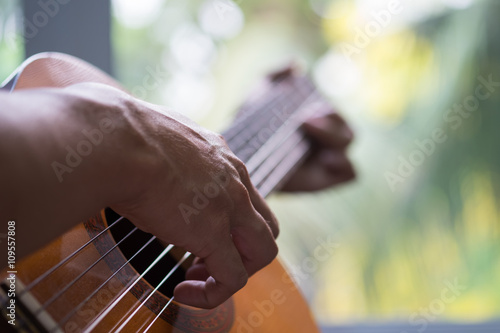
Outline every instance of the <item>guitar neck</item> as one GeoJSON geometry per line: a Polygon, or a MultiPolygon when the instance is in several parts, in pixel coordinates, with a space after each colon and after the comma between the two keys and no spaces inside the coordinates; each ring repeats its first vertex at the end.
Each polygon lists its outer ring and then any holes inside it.
{"type": "Polygon", "coordinates": [[[304,120],[324,109],[327,103],[320,95],[311,81],[306,76],[295,76],[291,74],[276,82],[268,82],[261,93],[248,99],[240,109],[237,118],[230,128],[223,133],[230,148],[247,166],[252,182],[264,197],[280,187],[287,179],[294,169],[298,167],[308,155],[310,144],[300,127],[304,120]]]}

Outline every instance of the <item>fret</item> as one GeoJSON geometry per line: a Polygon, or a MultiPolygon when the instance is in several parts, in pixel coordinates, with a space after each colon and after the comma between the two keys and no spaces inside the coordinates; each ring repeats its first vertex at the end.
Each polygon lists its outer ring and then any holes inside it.
{"type": "Polygon", "coordinates": [[[304,136],[300,134],[295,132],[285,139],[283,143],[278,150],[272,152],[254,172],[252,172],[251,179],[253,184],[259,189],[260,185],[291,151],[301,142],[304,140],[304,136]]]}
{"type": "Polygon", "coordinates": [[[293,148],[277,166],[258,187],[259,192],[262,196],[267,197],[270,193],[276,189],[279,189],[282,184],[286,181],[291,174],[301,163],[306,158],[310,148],[310,144],[304,136],[299,143],[293,148]]]}
{"type": "Polygon", "coordinates": [[[300,129],[302,122],[309,117],[319,112],[327,103],[316,90],[313,83],[306,77],[289,76],[273,87],[264,95],[260,97],[260,104],[254,107],[252,115],[248,113],[250,108],[246,105],[244,120],[236,121],[234,125],[223,134],[233,139],[226,139],[230,148],[247,166],[252,182],[262,195],[267,195],[278,186],[283,183],[284,179],[278,179],[278,176],[285,177],[305,158],[309,149],[309,144],[300,129]],[[239,130],[238,136],[234,134],[239,130]],[[281,111],[276,112],[281,107],[281,111]]]}
{"type": "Polygon", "coordinates": [[[271,88],[267,95],[261,97],[260,104],[256,106],[251,115],[247,113],[243,121],[236,121],[234,125],[223,134],[229,146],[232,150],[242,161],[247,162],[254,153],[268,141],[269,137],[267,133],[277,131],[288,121],[299,108],[303,101],[314,89],[312,83],[304,77],[293,77],[271,88]],[[239,131],[237,136],[233,137],[236,131],[239,131]]]}

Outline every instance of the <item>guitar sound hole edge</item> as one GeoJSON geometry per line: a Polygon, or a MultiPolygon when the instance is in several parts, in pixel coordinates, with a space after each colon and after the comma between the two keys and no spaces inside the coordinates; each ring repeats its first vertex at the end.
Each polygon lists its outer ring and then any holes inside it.
{"type": "MultiPolygon", "coordinates": [[[[151,264],[161,253],[166,248],[160,241],[156,239],[150,244],[136,255],[144,244],[146,244],[153,236],[140,230],[136,230],[118,245],[118,247],[127,260],[135,256],[130,262],[130,265],[140,274],[146,270],[151,264]]],[[[173,268],[177,264],[177,260],[168,254],[163,258],[144,276],[144,280],[148,282],[151,286],[156,287],[162,280],[173,268]]],[[[174,288],[181,282],[185,280],[185,269],[181,265],[162,285],[159,290],[162,294],[170,298],[172,297],[174,288]]],[[[129,220],[125,219],[110,227],[110,232],[116,243],[120,242],[129,232],[133,230],[134,226],[129,220]]],[[[120,216],[109,208],[105,210],[105,215],[108,225],[117,220],[120,216]]]]}

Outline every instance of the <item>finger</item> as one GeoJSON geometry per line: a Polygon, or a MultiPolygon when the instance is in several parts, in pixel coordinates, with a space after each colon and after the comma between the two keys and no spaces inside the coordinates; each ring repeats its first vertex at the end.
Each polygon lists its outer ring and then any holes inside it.
{"type": "MultiPolygon", "coordinates": [[[[233,241],[241,256],[242,261],[249,276],[252,275],[260,269],[268,264],[276,257],[277,251],[277,247],[273,245],[273,237],[270,232],[266,232],[262,235],[256,236],[254,240],[250,235],[256,230],[249,230],[243,226],[241,226],[232,230],[233,241]],[[259,239],[259,247],[255,246],[255,239],[259,239]],[[263,246],[260,244],[271,244],[271,246],[263,246]]],[[[186,273],[186,279],[191,280],[206,281],[210,275],[203,260],[196,260],[186,273]]]]}
{"type": "Polygon", "coordinates": [[[247,272],[242,262],[240,255],[236,249],[229,234],[221,236],[213,242],[211,250],[207,256],[194,253],[201,257],[204,261],[206,269],[210,276],[206,281],[201,281],[187,280],[177,285],[174,291],[174,295],[177,301],[189,305],[202,308],[212,308],[221,304],[229,298],[233,294],[240,289],[246,284],[248,277],[247,272]]]}
{"type": "Polygon", "coordinates": [[[289,78],[293,76],[298,70],[297,66],[295,63],[291,62],[284,67],[283,68],[271,73],[268,75],[268,79],[273,82],[278,82],[287,78],[289,78]]]}
{"type": "Polygon", "coordinates": [[[345,153],[339,153],[341,152],[334,153],[327,151],[319,155],[320,163],[325,166],[325,170],[329,173],[329,185],[331,186],[346,182],[355,178],[356,174],[355,170],[350,160],[345,153]]]}
{"type": "Polygon", "coordinates": [[[336,113],[332,113],[324,117],[314,118],[308,120],[302,125],[307,134],[324,146],[335,148],[345,148],[353,139],[353,133],[345,121],[336,113]]]}
{"type": "Polygon", "coordinates": [[[247,170],[243,163],[234,160],[237,171],[241,181],[237,183],[240,188],[232,193],[240,193],[232,198],[236,198],[235,204],[240,215],[231,220],[231,230],[232,240],[238,251],[241,256],[241,259],[249,275],[251,275],[261,268],[267,265],[276,257],[278,250],[275,239],[279,232],[278,221],[263,198],[252,184],[247,170]]]}
{"type": "Polygon", "coordinates": [[[260,194],[252,183],[245,167],[245,170],[237,170],[240,174],[240,178],[247,191],[252,205],[258,214],[262,216],[270,228],[275,239],[279,234],[279,225],[277,219],[269,207],[265,200],[260,194]]]}
{"type": "Polygon", "coordinates": [[[318,152],[313,159],[309,160],[296,172],[295,176],[286,183],[282,190],[291,192],[298,191],[315,191],[323,189],[349,181],[356,177],[356,172],[351,162],[344,152],[335,152],[324,150],[318,152]],[[306,182],[302,181],[307,178],[306,182]]]}
{"type": "Polygon", "coordinates": [[[206,281],[209,277],[210,275],[207,270],[204,262],[201,262],[197,263],[193,263],[187,270],[185,275],[185,279],[187,280],[191,280],[206,281]]]}
{"type": "Polygon", "coordinates": [[[323,149],[317,153],[317,157],[315,161],[310,161],[310,164],[315,164],[320,170],[310,170],[310,174],[311,179],[317,178],[318,182],[320,177],[324,179],[325,187],[327,187],[339,184],[355,178],[355,170],[350,160],[347,156],[345,152],[333,151],[323,149]]]}
{"type": "Polygon", "coordinates": [[[240,179],[247,192],[251,205],[247,205],[249,212],[242,212],[245,218],[233,222],[231,232],[233,241],[241,256],[244,265],[249,275],[251,275],[268,264],[276,257],[278,250],[275,240],[279,233],[278,221],[265,201],[258,191],[251,182],[250,178],[246,169],[243,164],[243,167],[237,168],[240,175],[240,179]]]}
{"type": "Polygon", "coordinates": [[[261,221],[256,220],[249,224],[242,224],[232,230],[233,242],[241,255],[242,261],[246,269],[249,276],[266,266],[277,256],[278,248],[273,235],[268,225],[261,218],[261,221]]]}
{"type": "Polygon", "coordinates": [[[257,213],[260,214],[271,230],[273,237],[277,238],[279,234],[279,224],[276,217],[268,205],[265,200],[250,181],[247,187],[252,204],[257,213]]]}

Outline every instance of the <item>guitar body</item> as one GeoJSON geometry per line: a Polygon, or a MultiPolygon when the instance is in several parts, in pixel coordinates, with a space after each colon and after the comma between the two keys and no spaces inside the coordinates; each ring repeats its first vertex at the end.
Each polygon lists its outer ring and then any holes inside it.
{"type": "MultiPolygon", "coordinates": [[[[100,322],[90,328],[95,332],[111,332],[119,328],[124,332],[237,332],[241,333],[262,332],[318,332],[306,303],[292,280],[277,259],[250,278],[248,284],[225,303],[215,309],[207,310],[188,307],[170,300],[168,292],[160,290],[152,293],[155,286],[153,280],[141,276],[141,272],[126,253],[126,240],[121,245],[113,223],[117,219],[104,209],[100,214],[77,226],[42,249],[17,263],[15,267],[16,291],[16,326],[8,325],[18,331],[53,332],[85,332],[98,317],[100,322]],[[105,311],[111,304],[115,304],[109,312],[105,311]]],[[[54,53],[46,53],[28,59],[10,79],[6,86],[12,90],[45,87],[62,87],[81,82],[99,82],[122,89],[119,84],[102,72],[86,63],[70,56],[54,53]]],[[[4,294],[0,298],[4,302],[8,301],[6,295],[11,274],[5,268],[1,274],[4,294]]],[[[169,260],[178,261],[179,255],[172,249],[169,260]]],[[[136,237],[129,246],[142,246],[136,237]]],[[[155,260],[146,254],[140,261],[155,260]]],[[[120,221],[115,224],[125,223],[129,221],[120,221]]],[[[140,237],[148,237],[143,232],[140,237]]]]}

